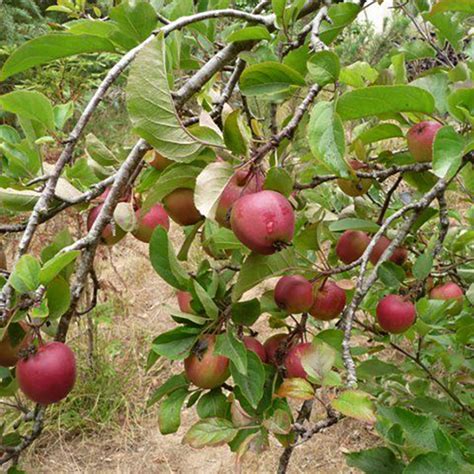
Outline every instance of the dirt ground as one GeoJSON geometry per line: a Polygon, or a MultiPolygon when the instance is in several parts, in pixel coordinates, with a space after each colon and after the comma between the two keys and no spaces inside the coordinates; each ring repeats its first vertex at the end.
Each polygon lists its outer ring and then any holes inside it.
{"type": "MultiPolygon", "coordinates": [[[[157,421],[158,407],[154,406],[147,410],[145,404],[150,394],[169,374],[180,370],[179,364],[160,360],[147,375],[144,368],[151,340],[162,331],[173,327],[174,323],[168,315],[164,305],[176,305],[174,291],[154,272],[147,258],[147,246],[129,236],[112,249],[101,249],[98,258],[98,271],[102,287],[100,299],[118,298],[123,306],[113,316],[112,324],[105,327],[99,326],[101,340],[119,342],[119,350],[112,360],[117,374],[117,392],[112,391],[114,397],[124,397],[127,401],[113,417],[112,423],[89,423],[81,428],[71,430],[65,422],[69,408],[67,402],[49,420],[45,433],[23,459],[22,467],[29,473],[182,473],[223,474],[236,472],[235,458],[227,446],[200,450],[193,449],[181,443],[182,436],[197,419],[192,409],[183,412],[181,429],[175,435],[161,436],[157,421]],[[123,377],[128,375],[133,374],[124,385],[123,377]]],[[[289,468],[289,473],[355,473],[345,464],[344,453],[373,446],[378,443],[372,427],[353,420],[344,420],[295,449],[289,468]]],[[[282,447],[272,438],[269,450],[257,457],[247,458],[241,472],[275,473],[282,447]]],[[[84,323],[71,330],[70,339],[76,350],[86,350],[84,323]]],[[[313,421],[325,415],[317,409],[313,415],[313,421]]],[[[180,240],[177,229],[173,229],[173,240],[180,240]]],[[[199,254],[194,254],[193,258],[199,261],[199,254]]],[[[75,388],[75,393],[81,390],[80,386],[75,388]]],[[[260,336],[265,337],[266,328],[260,336]]],[[[265,322],[262,316],[262,329],[265,322]]]]}

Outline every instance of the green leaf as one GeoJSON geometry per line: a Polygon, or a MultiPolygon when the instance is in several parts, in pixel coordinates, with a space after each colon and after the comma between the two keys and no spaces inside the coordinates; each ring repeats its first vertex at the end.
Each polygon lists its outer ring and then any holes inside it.
{"type": "Polygon", "coordinates": [[[58,276],[48,284],[46,292],[47,303],[49,314],[49,319],[52,320],[60,318],[64,314],[66,313],[69,308],[71,300],[71,291],[68,283],[62,276],[58,276]]]}
{"type": "Polygon", "coordinates": [[[439,429],[435,420],[431,417],[416,414],[406,409],[399,407],[394,407],[378,406],[378,416],[386,419],[395,424],[399,424],[402,429],[407,447],[415,447],[424,451],[430,451],[438,449],[435,432],[439,429]]]}
{"type": "Polygon", "coordinates": [[[214,218],[219,200],[224,189],[232,177],[234,173],[232,166],[228,163],[219,161],[211,163],[204,168],[198,176],[196,180],[194,198],[195,206],[203,216],[212,219],[214,218]]]}
{"type": "Polygon", "coordinates": [[[24,90],[17,90],[0,96],[0,107],[7,111],[28,119],[38,121],[50,130],[54,130],[55,126],[53,108],[48,98],[40,92],[24,90]]]}
{"type": "Polygon", "coordinates": [[[397,459],[394,453],[389,449],[385,447],[379,447],[346,454],[347,463],[350,467],[354,467],[368,474],[401,474],[404,467],[404,463],[397,459]]]}
{"type": "Polygon", "coordinates": [[[370,66],[370,64],[360,61],[358,61],[342,69],[340,75],[340,82],[348,85],[355,88],[361,88],[366,86],[366,84],[370,84],[374,83],[377,79],[379,75],[378,71],[370,66]]]}
{"type": "Polygon", "coordinates": [[[267,172],[264,184],[264,189],[277,191],[287,197],[289,197],[293,190],[293,179],[287,170],[283,168],[279,167],[272,167],[267,172]]]}
{"type": "Polygon", "coordinates": [[[189,394],[188,390],[185,388],[179,388],[171,393],[160,405],[158,419],[160,432],[164,435],[174,433],[178,430],[181,423],[181,413],[184,402],[189,394]]]}
{"type": "Polygon", "coordinates": [[[474,91],[473,87],[468,89],[458,89],[453,91],[448,97],[448,109],[450,114],[455,118],[462,122],[471,123],[471,125],[474,121],[474,91]]]}
{"type": "Polygon", "coordinates": [[[428,251],[418,257],[417,258],[413,267],[413,274],[418,280],[422,280],[428,277],[431,271],[433,264],[433,255],[428,251]]]}
{"type": "Polygon", "coordinates": [[[177,164],[171,166],[163,171],[154,185],[152,190],[148,194],[142,207],[145,211],[149,209],[157,202],[161,201],[166,196],[176,189],[183,188],[194,189],[197,176],[199,175],[202,169],[196,166],[177,164]]]}
{"type": "Polygon", "coordinates": [[[47,261],[41,269],[39,276],[40,283],[45,285],[52,281],[62,270],[75,260],[80,255],[80,251],[70,251],[58,255],[47,261]]]}
{"type": "Polygon", "coordinates": [[[219,309],[215,303],[203,287],[194,279],[193,285],[197,296],[204,309],[207,316],[214,320],[218,317],[219,313],[219,309]]]}
{"type": "Polygon", "coordinates": [[[336,82],[339,77],[340,69],[340,64],[339,57],[334,53],[330,51],[321,51],[312,55],[307,62],[307,66],[310,79],[321,86],[336,82]]]}
{"type": "Polygon", "coordinates": [[[328,10],[328,15],[331,21],[331,23],[325,20],[321,23],[320,34],[320,38],[327,46],[341,33],[343,29],[355,20],[361,9],[358,5],[351,3],[341,3],[339,4],[330,6],[328,10]]]}
{"type": "Polygon", "coordinates": [[[264,420],[263,425],[271,432],[275,434],[284,435],[290,433],[292,428],[292,422],[290,413],[282,409],[278,409],[272,414],[271,418],[264,420]]]}
{"type": "Polygon", "coordinates": [[[449,92],[449,83],[448,76],[442,72],[438,74],[433,74],[419,78],[411,82],[411,85],[424,89],[434,97],[437,111],[441,114],[445,114],[447,111],[447,96],[449,92]]]}
{"type": "Polygon", "coordinates": [[[153,341],[152,346],[153,350],[158,354],[172,360],[182,360],[188,356],[198,337],[201,330],[202,329],[190,327],[183,326],[185,327],[179,327],[160,335],[153,341]]]}
{"type": "Polygon", "coordinates": [[[264,256],[256,254],[251,254],[245,261],[240,270],[237,281],[232,291],[232,301],[237,302],[243,294],[266,279],[271,277],[278,276],[290,270],[294,270],[298,268],[295,253],[293,249],[289,248],[269,256],[264,256]]]}
{"type": "Polygon", "coordinates": [[[225,146],[238,156],[247,156],[252,136],[249,128],[242,117],[240,110],[235,110],[226,117],[224,124],[224,131],[223,131],[225,146]]]}
{"type": "Polygon", "coordinates": [[[474,14],[474,5],[472,0],[441,0],[434,4],[430,12],[431,15],[437,13],[451,11],[464,12],[474,14]]]}
{"type": "Polygon", "coordinates": [[[226,397],[219,388],[210,391],[202,396],[197,404],[196,409],[198,414],[201,419],[212,418],[225,418],[229,407],[229,402],[226,397]]]}
{"type": "Polygon", "coordinates": [[[226,332],[217,336],[214,352],[216,354],[222,355],[228,358],[234,365],[237,371],[243,375],[247,375],[248,360],[247,355],[248,352],[243,343],[236,338],[232,330],[229,327],[226,332]]]}
{"type": "Polygon", "coordinates": [[[112,166],[118,164],[118,161],[114,154],[93,134],[89,133],[86,137],[86,151],[89,157],[96,161],[99,165],[104,166],[112,166]]]}
{"type": "Polygon", "coordinates": [[[228,43],[245,41],[254,40],[271,40],[271,36],[267,29],[263,26],[249,26],[237,30],[232,33],[228,36],[226,40],[228,43]]]}
{"type": "Polygon", "coordinates": [[[461,165],[465,142],[462,136],[458,134],[452,126],[445,126],[437,131],[433,145],[433,173],[439,177],[448,179],[452,177],[461,165]]]}
{"type": "Polygon", "coordinates": [[[363,378],[378,377],[390,375],[399,374],[400,370],[397,366],[383,361],[375,357],[374,358],[366,360],[360,363],[357,369],[357,376],[363,378]]]}
{"type": "Polygon", "coordinates": [[[180,374],[174,375],[163,384],[155,390],[147,402],[147,407],[149,407],[161,400],[164,396],[168,395],[174,391],[178,389],[188,388],[189,384],[184,373],[180,374]]]}
{"type": "Polygon", "coordinates": [[[39,277],[41,268],[39,261],[34,257],[30,255],[23,255],[14,268],[9,278],[9,283],[14,289],[20,293],[27,293],[36,290],[40,283],[39,277]]]}
{"type": "Polygon", "coordinates": [[[392,288],[398,289],[406,277],[406,273],[402,267],[390,261],[384,261],[377,271],[377,275],[381,280],[387,287],[392,288]]]}
{"type": "Polygon", "coordinates": [[[250,300],[236,303],[233,303],[231,307],[231,314],[232,320],[237,324],[241,324],[247,326],[252,326],[257,320],[261,313],[261,306],[260,301],[256,298],[250,300]]]}
{"type": "Polygon", "coordinates": [[[309,382],[304,379],[300,378],[289,378],[285,379],[278,389],[276,393],[277,396],[285,398],[290,398],[300,400],[309,400],[313,399],[315,394],[312,386],[309,382]]]}
{"type": "Polygon", "coordinates": [[[431,94],[420,88],[407,85],[395,85],[393,86],[374,86],[367,88],[359,89],[347,92],[339,98],[336,109],[342,120],[352,120],[372,116],[384,114],[390,114],[402,112],[417,112],[429,114],[433,113],[434,109],[434,100],[431,94]]]}
{"type": "Polygon", "coordinates": [[[74,113],[74,101],[67,102],[69,103],[55,105],[53,109],[54,119],[55,126],[57,130],[62,130],[68,120],[72,118],[74,113]]]}
{"type": "Polygon", "coordinates": [[[230,442],[237,435],[238,431],[229,420],[221,418],[208,418],[198,422],[190,428],[182,441],[194,448],[201,448],[211,446],[219,446],[230,442]]]}
{"type": "Polygon", "coordinates": [[[307,130],[307,135],[309,144],[312,154],[330,170],[339,176],[349,178],[348,165],[344,158],[345,152],[345,138],[343,125],[341,120],[334,110],[334,103],[322,101],[316,104],[313,108],[310,115],[310,119],[307,130]]]}
{"type": "Polygon", "coordinates": [[[157,226],[152,235],[149,247],[149,255],[151,264],[157,273],[168,283],[175,288],[180,289],[186,289],[186,283],[190,280],[189,276],[179,263],[171,243],[168,238],[168,235],[165,229],[160,226],[157,226]]]}
{"type": "Polygon", "coordinates": [[[301,358],[301,362],[307,374],[311,377],[311,381],[320,385],[322,384],[325,377],[330,371],[335,363],[337,352],[330,346],[324,342],[317,339],[314,339],[312,344],[313,346],[312,350],[305,352],[301,358]]]}
{"type": "Polygon", "coordinates": [[[164,157],[183,162],[192,161],[197,153],[201,148],[201,143],[184,128],[178,117],[168,84],[168,77],[166,65],[166,51],[164,38],[161,33],[140,52],[133,63],[129,75],[126,93],[127,97],[127,106],[132,124],[135,132],[153,146],[164,157]]]}
{"type": "Polygon", "coordinates": [[[374,222],[366,220],[354,218],[345,218],[347,219],[342,219],[332,222],[329,226],[329,230],[332,232],[339,232],[347,230],[360,230],[365,231],[371,233],[375,233],[379,230],[380,226],[374,222]]]}
{"type": "Polygon", "coordinates": [[[240,89],[244,95],[251,96],[272,95],[294,90],[305,85],[305,80],[298,72],[286,65],[276,62],[268,61],[248,66],[244,71],[240,79],[240,89]]]}
{"type": "Polygon", "coordinates": [[[256,409],[264,394],[265,376],[265,369],[259,357],[252,351],[247,351],[247,365],[248,375],[244,375],[238,370],[236,365],[231,360],[230,370],[234,383],[238,386],[246,400],[249,402],[252,407],[256,409]]]}
{"type": "Polygon", "coordinates": [[[395,138],[403,137],[403,133],[401,129],[397,125],[389,123],[382,123],[363,131],[357,138],[357,139],[361,140],[363,144],[368,144],[373,143],[384,140],[395,138]]]}
{"type": "Polygon", "coordinates": [[[144,41],[153,31],[157,25],[157,18],[156,13],[152,5],[147,2],[141,1],[139,2],[123,2],[119,5],[110,9],[109,16],[118,26],[121,32],[128,37],[133,39],[136,45],[144,41]]]}
{"type": "Polygon", "coordinates": [[[16,212],[32,211],[41,194],[33,191],[23,190],[19,190],[7,188],[0,188],[0,206],[4,209],[10,210],[16,212]]]}
{"type": "Polygon", "coordinates": [[[403,474],[436,474],[457,473],[461,473],[465,472],[466,474],[471,471],[472,465],[468,466],[467,464],[463,467],[451,456],[445,455],[438,452],[431,452],[427,453],[421,454],[412,459],[403,471],[403,474]]]}
{"type": "Polygon", "coordinates": [[[426,41],[422,40],[412,40],[412,41],[402,44],[398,51],[403,52],[407,61],[411,61],[415,60],[428,58],[432,58],[436,57],[436,52],[426,41]]]}
{"type": "Polygon", "coordinates": [[[343,414],[343,415],[367,422],[374,423],[376,419],[373,408],[373,404],[369,395],[365,392],[358,390],[347,390],[342,393],[332,402],[332,406],[343,414]]]}
{"type": "Polygon", "coordinates": [[[98,36],[88,35],[79,35],[67,33],[51,33],[31,40],[24,43],[10,55],[3,65],[0,75],[0,80],[4,80],[13,75],[31,68],[35,66],[42,65],[57,59],[84,53],[107,52],[115,52],[115,47],[110,40],[98,36]]]}

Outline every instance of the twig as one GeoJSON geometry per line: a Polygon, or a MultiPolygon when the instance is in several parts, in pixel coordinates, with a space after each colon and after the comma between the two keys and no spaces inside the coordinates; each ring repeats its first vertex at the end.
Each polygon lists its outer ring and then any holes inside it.
{"type": "MultiPolygon", "coordinates": [[[[360,178],[373,179],[380,181],[382,181],[398,173],[415,172],[422,172],[431,169],[431,163],[415,163],[417,164],[398,166],[393,166],[381,170],[361,171],[354,171],[355,175],[360,178]]],[[[304,184],[300,184],[296,183],[294,187],[297,190],[311,189],[329,181],[339,179],[340,176],[334,175],[315,176],[310,183],[304,184]]]]}
{"type": "Polygon", "coordinates": [[[389,207],[391,198],[403,179],[403,173],[400,173],[395,182],[389,190],[386,195],[385,200],[379,215],[377,222],[378,225],[382,225],[385,214],[389,207]]]}

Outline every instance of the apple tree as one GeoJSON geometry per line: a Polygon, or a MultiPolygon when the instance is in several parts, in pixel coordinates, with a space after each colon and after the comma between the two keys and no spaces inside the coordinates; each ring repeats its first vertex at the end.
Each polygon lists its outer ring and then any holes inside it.
{"type": "Polygon", "coordinates": [[[474,43],[472,39],[473,0],[410,0],[393,4],[393,13],[410,19],[410,39],[395,46],[377,62],[343,63],[339,54],[347,30],[372,3],[310,0],[253,2],[221,0],[122,1],[105,13],[90,1],[59,1],[49,9],[65,17],[60,28],[25,42],[4,61],[0,76],[10,87],[0,98],[0,108],[15,119],[0,128],[0,200],[2,212],[1,234],[17,234],[18,244],[10,266],[0,257],[0,396],[18,413],[14,421],[0,424],[0,464],[16,465],[22,452],[39,437],[47,418],[47,406],[68,396],[79,368],[66,342],[71,323],[94,308],[98,283],[93,261],[101,246],[120,245],[126,234],[148,244],[150,264],[161,278],[177,292],[177,307],[169,308],[170,330],[153,339],[146,366],[149,370],[159,358],[169,359],[174,374],[153,393],[148,406],[158,410],[161,434],[178,432],[183,409],[195,409],[197,421],[184,435],[184,442],[197,449],[227,444],[241,464],[248,453],[265,451],[272,436],[283,446],[278,472],[285,473],[295,448],[348,416],[375,426],[380,446],[346,455],[348,464],[368,473],[469,472],[472,468],[472,348],[474,328],[474,137],[474,43]],[[15,87],[15,79],[26,71],[74,54],[113,54],[117,61],[85,104],[53,103],[40,91],[15,87]],[[126,105],[136,144],[107,144],[86,127],[111,86],[125,77],[126,105]],[[37,233],[67,210],[87,221],[87,232],[76,240],[64,230],[36,254],[31,247],[37,233]],[[170,220],[183,231],[180,248],[169,236],[170,220]],[[319,404],[326,415],[315,421],[310,412],[319,404]],[[45,159],[52,148],[62,150],[53,163],[45,159]],[[191,249],[202,249],[200,262],[189,259],[191,249]],[[84,289],[92,286],[94,298],[87,302],[84,289]]]}

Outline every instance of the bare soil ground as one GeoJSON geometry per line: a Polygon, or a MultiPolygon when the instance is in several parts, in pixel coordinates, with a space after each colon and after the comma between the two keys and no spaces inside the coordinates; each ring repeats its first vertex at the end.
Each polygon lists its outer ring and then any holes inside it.
{"type": "MultiPolygon", "coordinates": [[[[234,456],[226,446],[212,449],[196,450],[181,443],[182,436],[197,419],[192,409],[183,413],[181,428],[177,434],[165,436],[160,435],[157,420],[158,406],[146,409],[146,401],[153,389],[161,384],[171,372],[181,371],[179,364],[160,360],[147,375],[144,370],[146,358],[152,339],[161,332],[175,326],[163,305],[176,305],[173,290],[159,278],[152,268],[147,257],[147,247],[129,236],[113,249],[101,249],[98,260],[98,269],[102,287],[99,301],[114,301],[110,324],[99,325],[97,347],[101,347],[100,354],[110,360],[112,375],[92,386],[88,382],[86,325],[84,320],[71,330],[70,340],[81,360],[81,372],[79,382],[69,400],[55,408],[49,415],[46,432],[23,459],[23,468],[30,473],[183,473],[224,474],[236,471],[234,456]],[[98,421],[98,412],[101,408],[104,412],[98,421]],[[81,418],[72,423],[75,416],[81,418]]],[[[289,473],[354,473],[345,463],[344,453],[373,446],[378,442],[371,427],[353,420],[344,420],[295,449],[290,465],[289,473]]],[[[245,460],[242,472],[275,473],[282,447],[273,439],[267,452],[245,460]]],[[[317,409],[313,415],[313,421],[325,415],[317,409]]],[[[262,337],[268,331],[262,316],[262,337]]],[[[179,232],[174,228],[173,237],[179,242],[179,232]]],[[[199,260],[199,254],[195,253],[192,258],[199,260]]]]}

